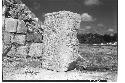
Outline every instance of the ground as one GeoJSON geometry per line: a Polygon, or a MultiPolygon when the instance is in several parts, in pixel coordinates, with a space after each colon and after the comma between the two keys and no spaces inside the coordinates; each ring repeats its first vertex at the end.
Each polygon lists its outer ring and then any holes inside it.
{"type": "Polygon", "coordinates": [[[117,46],[104,46],[80,45],[80,52],[81,56],[85,58],[86,62],[81,59],[78,59],[78,64],[76,64],[80,67],[74,69],[74,70],[69,71],[65,72],[58,72],[41,68],[41,60],[39,59],[40,60],[33,58],[15,57],[4,57],[2,65],[3,65],[3,80],[105,80],[113,82],[116,82],[117,80],[117,46]],[[85,69],[80,69],[81,67],[79,66],[83,66],[87,68],[85,69]]]}

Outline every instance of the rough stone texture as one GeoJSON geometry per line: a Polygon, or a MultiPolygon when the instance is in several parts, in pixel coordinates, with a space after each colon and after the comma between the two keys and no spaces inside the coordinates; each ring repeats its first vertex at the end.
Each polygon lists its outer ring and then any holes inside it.
{"type": "Polygon", "coordinates": [[[18,20],[17,33],[26,33],[27,31],[27,27],[25,27],[25,22],[20,20],[18,20]]]}
{"type": "Polygon", "coordinates": [[[25,45],[25,39],[26,35],[18,34],[16,34],[11,41],[12,42],[14,42],[18,44],[25,45]]]}
{"type": "Polygon", "coordinates": [[[43,43],[32,43],[30,46],[29,52],[28,55],[30,55],[32,57],[43,56],[43,43]]]}
{"type": "Polygon", "coordinates": [[[16,47],[14,45],[9,52],[8,51],[7,55],[12,57],[16,56],[16,47]]]}
{"type": "Polygon", "coordinates": [[[18,6],[18,10],[23,12],[19,12],[18,19],[21,20],[25,20],[30,16],[25,14],[27,13],[25,12],[29,11],[28,7],[24,4],[19,4],[18,6]]]}
{"type": "Polygon", "coordinates": [[[34,42],[35,38],[33,33],[27,33],[26,36],[26,41],[30,42],[34,42]]]}
{"type": "Polygon", "coordinates": [[[2,42],[3,46],[2,49],[3,53],[5,49],[6,50],[10,45],[7,45],[3,43],[2,42]]]}
{"type": "Polygon", "coordinates": [[[15,36],[12,34],[4,31],[3,33],[2,31],[3,35],[3,41],[5,45],[10,44],[11,44],[11,39],[15,36]]]}
{"type": "Polygon", "coordinates": [[[43,37],[42,34],[34,33],[28,33],[26,37],[26,41],[30,42],[41,43],[42,43],[43,38],[42,40],[43,37]]]}
{"type": "Polygon", "coordinates": [[[43,38],[42,34],[34,33],[34,42],[38,43],[42,43],[43,38]]]}
{"type": "Polygon", "coordinates": [[[6,10],[6,6],[4,5],[2,8],[2,15],[4,15],[6,10]]]}
{"type": "Polygon", "coordinates": [[[11,49],[11,45],[4,44],[2,41],[2,47],[3,45],[2,50],[2,55],[3,57],[1,58],[5,57],[10,50],[11,49]]]}
{"type": "MultiPolygon", "coordinates": [[[[25,4],[23,4],[21,0],[3,0],[3,6],[2,4],[3,9],[2,14],[2,31],[3,39],[2,37],[3,41],[3,51],[7,52],[6,51],[6,49],[11,46],[12,46],[12,47],[9,53],[7,54],[10,55],[14,55],[18,56],[19,55],[24,56],[28,54],[29,49],[27,45],[27,43],[29,44],[31,43],[26,42],[26,36],[27,32],[31,37],[28,37],[30,42],[32,39],[34,43],[35,42],[42,42],[42,34],[38,33],[37,34],[37,30],[39,33],[40,23],[41,23],[39,19],[37,18],[36,18],[35,14],[33,14],[25,4]],[[28,25],[33,30],[31,34],[28,33],[31,33],[27,31],[28,25]]],[[[36,51],[38,50],[39,53],[39,49],[36,50],[36,51]]],[[[36,44],[35,47],[33,48],[36,48],[36,44]]],[[[39,48],[39,46],[37,47],[39,48]]],[[[37,52],[36,53],[37,55],[37,52]]]]}
{"type": "Polygon", "coordinates": [[[5,28],[5,16],[2,16],[2,30],[6,29],[5,28]]]}
{"type": "Polygon", "coordinates": [[[34,35],[31,33],[27,33],[26,36],[26,41],[29,42],[33,42],[34,40],[34,35]]]}
{"type": "Polygon", "coordinates": [[[78,56],[78,41],[76,35],[77,35],[76,28],[77,30],[80,26],[81,19],[79,14],[74,13],[67,11],[61,11],[59,12],[49,13],[45,15],[45,21],[44,23],[46,27],[44,27],[43,39],[44,45],[44,54],[43,58],[44,60],[42,64],[44,68],[50,69],[58,71],[67,71],[69,64],[70,63],[74,61],[78,56]]]}
{"type": "Polygon", "coordinates": [[[28,46],[19,46],[17,49],[16,53],[19,57],[20,54],[20,56],[24,56],[25,57],[28,53],[28,46]]]}
{"type": "Polygon", "coordinates": [[[16,32],[17,24],[17,19],[10,18],[6,18],[5,21],[5,31],[10,32],[16,32]]]}

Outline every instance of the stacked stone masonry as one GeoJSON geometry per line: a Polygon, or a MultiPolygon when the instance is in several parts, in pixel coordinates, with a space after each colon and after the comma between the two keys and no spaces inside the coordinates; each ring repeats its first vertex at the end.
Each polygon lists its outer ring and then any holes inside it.
{"type": "Polygon", "coordinates": [[[57,71],[67,71],[69,63],[70,63],[76,60],[78,56],[78,41],[76,36],[77,34],[76,30],[79,29],[81,20],[80,15],[78,14],[67,11],[58,11],[60,12],[49,13],[45,15],[45,20],[44,25],[47,27],[44,27],[43,41],[44,43],[44,57],[43,55],[44,62],[42,63],[44,68],[51,69],[57,71]]]}
{"type": "MultiPolygon", "coordinates": [[[[38,45],[39,43],[39,46],[43,47],[42,44],[43,46],[42,39],[42,33],[38,33],[39,30],[40,32],[41,21],[30,11],[26,5],[21,2],[21,0],[3,0],[3,5],[2,10],[3,8],[2,15],[2,31],[3,47],[3,55],[5,51],[6,53],[7,48],[11,47],[12,45],[12,47],[7,54],[9,56],[24,56],[29,55],[29,50],[30,52],[30,54],[32,54],[31,52],[29,49],[32,48],[32,44],[29,45],[29,41],[30,42],[34,43],[34,40],[38,45]],[[27,34],[31,34],[34,35],[31,38],[27,36],[27,34]],[[33,41],[31,40],[27,40],[32,38],[33,40],[33,41]]],[[[37,53],[37,50],[34,50],[35,51],[31,51],[33,52],[37,53]]],[[[36,48],[34,47],[36,49],[38,48],[36,46],[36,48]]],[[[40,55],[36,54],[39,56],[42,56],[40,55]]],[[[33,56],[33,55],[30,55],[32,56],[33,56]]]]}
{"type": "Polygon", "coordinates": [[[16,32],[17,25],[17,21],[19,20],[11,18],[6,18],[5,21],[5,31],[10,32],[16,32]]]}
{"type": "Polygon", "coordinates": [[[20,21],[18,20],[17,33],[24,33],[24,35],[27,31],[27,27],[26,29],[25,22],[24,21],[20,21]]]}
{"type": "Polygon", "coordinates": [[[12,41],[13,44],[13,42],[23,45],[25,45],[25,39],[26,35],[21,34],[18,34],[14,35],[14,36],[11,41],[12,41]]]}
{"type": "Polygon", "coordinates": [[[12,42],[11,41],[14,36],[14,34],[7,32],[3,31],[2,33],[3,37],[3,41],[4,45],[10,45],[12,42]]]}

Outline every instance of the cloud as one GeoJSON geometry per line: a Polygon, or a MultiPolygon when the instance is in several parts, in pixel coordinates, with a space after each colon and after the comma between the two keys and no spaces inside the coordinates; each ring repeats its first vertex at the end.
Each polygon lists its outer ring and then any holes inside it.
{"type": "Polygon", "coordinates": [[[86,29],[91,29],[93,27],[89,26],[85,26],[86,29]]]}
{"type": "Polygon", "coordinates": [[[114,32],[114,29],[110,29],[112,28],[108,29],[109,32],[114,32]]]}
{"type": "Polygon", "coordinates": [[[33,3],[34,9],[38,10],[39,8],[40,10],[41,4],[37,2],[36,2],[33,3]]]}
{"type": "Polygon", "coordinates": [[[101,4],[100,3],[100,0],[85,0],[84,3],[86,6],[97,5],[101,4]]]}
{"type": "Polygon", "coordinates": [[[95,21],[95,19],[93,19],[93,17],[87,13],[83,13],[81,16],[81,20],[84,21],[95,21]]]}
{"type": "Polygon", "coordinates": [[[98,27],[103,27],[105,26],[101,23],[97,24],[98,27]]]}

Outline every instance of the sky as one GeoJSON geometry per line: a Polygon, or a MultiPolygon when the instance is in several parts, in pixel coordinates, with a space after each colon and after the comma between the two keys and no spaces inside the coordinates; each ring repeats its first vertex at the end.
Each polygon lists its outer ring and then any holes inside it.
{"type": "Polygon", "coordinates": [[[80,33],[88,33],[86,32],[95,33],[103,34],[110,33],[116,33],[117,31],[117,15],[118,17],[117,8],[117,0],[22,0],[23,3],[26,4],[26,5],[43,23],[44,19],[43,15],[47,13],[62,11],[64,10],[69,11],[80,14],[82,19],[82,20],[80,28],[80,33]]]}

